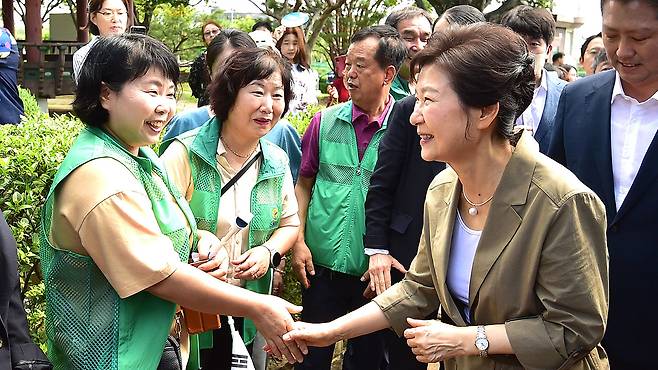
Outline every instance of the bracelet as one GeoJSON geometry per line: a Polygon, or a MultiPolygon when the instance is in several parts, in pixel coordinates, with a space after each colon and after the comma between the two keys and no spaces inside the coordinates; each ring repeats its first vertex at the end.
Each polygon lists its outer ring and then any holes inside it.
{"type": "Polygon", "coordinates": [[[281,274],[284,274],[285,272],[284,270],[280,269],[278,267],[273,269],[276,273],[277,272],[281,274]]]}

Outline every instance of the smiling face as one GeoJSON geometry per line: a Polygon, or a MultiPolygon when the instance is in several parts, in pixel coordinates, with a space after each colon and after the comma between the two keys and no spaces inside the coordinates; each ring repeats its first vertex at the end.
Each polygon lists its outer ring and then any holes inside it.
{"type": "Polygon", "coordinates": [[[102,36],[118,35],[124,33],[126,30],[128,18],[127,11],[124,3],[120,0],[105,0],[99,11],[92,14],[90,20],[98,27],[99,33],[102,36]]]}
{"type": "Polygon", "coordinates": [[[151,145],[157,142],[163,129],[175,113],[176,104],[175,95],[175,86],[173,82],[165,77],[161,71],[156,69],[150,69],[145,75],[125,84],[117,93],[103,84],[101,94],[101,104],[108,112],[109,118],[105,128],[116,138],[132,153],[137,155],[139,147],[151,145]]]}
{"type": "Polygon", "coordinates": [[[285,107],[283,83],[279,72],[275,72],[266,79],[253,81],[240,89],[238,93],[233,107],[229,110],[226,124],[239,128],[240,132],[249,139],[258,140],[269,132],[279,120],[285,107]]]}
{"type": "Polygon", "coordinates": [[[282,40],[281,47],[281,52],[283,56],[291,62],[295,63],[294,62],[295,57],[299,51],[298,40],[296,34],[288,34],[284,35],[282,40]]]}
{"type": "Polygon", "coordinates": [[[417,132],[420,137],[421,151],[422,158],[427,161],[438,161],[451,162],[463,155],[466,149],[472,142],[468,141],[465,134],[468,120],[472,110],[463,108],[457,95],[451,85],[448,74],[438,66],[433,64],[424,66],[421,70],[418,79],[416,92],[417,101],[409,122],[417,127],[417,132]]]}
{"type": "Polygon", "coordinates": [[[603,5],[603,40],[610,63],[619,73],[625,93],[641,101],[651,96],[658,88],[658,59],[654,56],[658,46],[658,9],[650,5],[648,1],[635,1],[625,2],[610,0],[603,5]]]}
{"type": "Polygon", "coordinates": [[[408,59],[411,59],[419,51],[425,47],[431,34],[431,24],[429,20],[422,16],[412,18],[404,19],[398,23],[397,28],[404,42],[408,52],[408,59]]]}

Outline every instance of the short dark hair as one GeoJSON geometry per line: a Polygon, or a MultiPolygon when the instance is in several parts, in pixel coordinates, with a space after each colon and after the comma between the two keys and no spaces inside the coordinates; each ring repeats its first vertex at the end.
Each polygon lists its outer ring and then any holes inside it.
{"type": "MultiPolygon", "coordinates": [[[[92,15],[99,12],[101,10],[105,0],[90,0],[88,4],[88,21],[87,26],[89,30],[92,35],[99,36],[100,32],[98,28],[91,20],[92,15]]],[[[129,5],[127,0],[122,0],[123,5],[126,9],[127,15],[126,32],[129,27],[133,25],[132,10],[129,5]]]]}
{"type": "Polygon", "coordinates": [[[218,56],[221,55],[225,48],[229,46],[235,49],[242,48],[256,48],[257,46],[253,40],[246,32],[235,29],[224,29],[218,34],[208,46],[206,54],[206,63],[209,71],[210,71],[218,56]]]}
{"type": "Polygon", "coordinates": [[[536,8],[525,5],[519,5],[504,14],[501,20],[501,24],[510,28],[516,33],[538,39],[543,39],[547,46],[551,44],[554,38],[556,23],[552,15],[547,9],[541,8],[536,8]]]}
{"type": "Polygon", "coordinates": [[[397,29],[399,23],[404,20],[411,19],[419,17],[423,17],[428,20],[430,27],[433,23],[433,20],[430,14],[425,10],[418,8],[414,6],[410,6],[393,12],[386,17],[385,24],[397,29]]]}
{"type": "Polygon", "coordinates": [[[257,29],[261,27],[265,27],[267,29],[271,32],[273,32],[273,29],[271,24],[270,21],[264,20],[259,20],[251,27],[252,32],[257,30],[257,29]]]}
{"type": "Polygon", "coordinates": [[[597,33],[597,34],[589,36],[584,42],[581,46],[580,53],[580,61],[584,60],[584,56],[587,51],[587,48],[589,44],[593,39],[602,37],[602,33],[601,32],[597,33]]]}
{"type": "Polygon", "coordinates": [[[292,99],[291,70],[290,63],[276,52],[267,48],[245,48],[238,50],[228,59],[212,81],[208,89],[210,97],[210,103],[211,107],[220,121],[225,121],[237,98],[239,91],[253,81],[266,79],[276,72],[280,73],[284,90],[285,107],[282,116],[288,111],[290,100],[292,99]]]}
{"type": "Polygon", "coordinates": [[[527,49],[526,43],[520,35],[503,26],[487,23],[478,23],[461,27],[453,27],[434,35],[432,41],[411,60],[411,75],[415,76],[425,66],[436,65],[448,74],[451,85],[458,97],[461,104],[467,107],[481,108],[499,103],[499,110],[494,128],[498,135],[509,140],[513,138],[515,121],[529,105],[533,96],[535,83],[534,64],[534,57],[527,49]]]}
{"type": "Polygon", "coordinates": [[[567,72],[568,73],[571,69],[576,70],[577,73],[577,68],[569,64],[563,64],[562,66],[567,72]]]}
{"type": "Polygon", "coordinates": [[[560,52],[555,52],[552,57],[552,60],[553,64],[559,60],[559,59],[564,57],[564,53],[560,52]]]}
{"type": "Polygon", "coordinates": [[[73,113],[89,126],[101,127],[106,124],[109,118],[109,113],[101,104],[101,88],[104,83],[111,91],[119,92],[125,84],[143,76],[153,69],[159,70],[177,86],[179,81],[179,69],[177,59],[173,53],[161,42],[145,35],[126,33],[118,36],[100,37],[90,49],[79,75],[73,107],[73,113]]]}
{"type": "Polygon", "coordinates": [[[396,71],[399,71],[400,67],[407,55],[407,49],[398,32],[394,27],[387,25],[378,25],[374,26],[368,27],[359,30],[351,37],[351,44],[362,41],[369,38],[374,38],[378,39],[378,47],[374,57],[380,67],[385,70],[389,65],[395,67],[396,71]]]}
{"type": "Polygon", "coordinates": [[[437,22],[444,18],[450,25],[466,25],[481,22],[486,22],[486,19],[483,13],[478,9],[472,6],[468,5],[458,5],[447,9],[439,18],[438,17],[432,27],[433,30],[437,22]]]}

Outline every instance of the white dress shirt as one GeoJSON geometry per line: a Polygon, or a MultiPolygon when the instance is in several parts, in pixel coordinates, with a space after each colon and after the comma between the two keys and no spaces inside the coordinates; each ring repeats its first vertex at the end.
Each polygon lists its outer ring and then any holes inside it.
{"type": "Polygon", "coordinates": [[[611,148],[612,166],[616,209],[619,210],[635,179],[647,151],[658,129],[658,92],[645,101],[640,102],[624,93],[619,75],[617,72],[611,100],[611,148]]]}
{"type": "Polygon", "coordinates": [[[516,125],[522,125],[526,126],[526,129],[532,129],[532,135],[534,136],[538,129],[543,113],[546,101],[548,88],[547,85],[547,78],[546,71],[542,69],[542,73],[540,85],[535,88],[532,101],[528,107],[516,121],[516,125]]]}

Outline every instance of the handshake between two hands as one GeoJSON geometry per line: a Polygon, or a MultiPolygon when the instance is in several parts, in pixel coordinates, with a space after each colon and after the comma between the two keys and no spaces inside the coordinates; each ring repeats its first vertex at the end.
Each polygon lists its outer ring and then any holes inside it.
{"type": "MultiPolygon", "coordinates": [[[[290,314],[301,312],[302,307],[294,305],[278,297],[268,296],[267,300],[275,300],[270,303],[270,307],[274,308],[278,305],[286,310],[283,321],[278,321],[266,318],[267,313],[254,320],[259,331],[265,338],[267,343],[263,349],[269,354],[277,358],[284,358],[290,363],[303,362],[303,358],[308,352],[308,347],[325,347],[353,336],[368,334],[358,327],[363,325],[363,320],[351,320],[344,317],[325,323],[310,323],[299,321],[293,321],[290,314]]],[[[458,344],[464,342],[464,336],[468,336],[468,328],[452,326],[436,320],[420,320],[410,318],[406,319],[410,327],[404,331],[404,337],[418,361],[426,363],[438,362],[448,358],[470,354],[465,352],[458,344]]]]}

